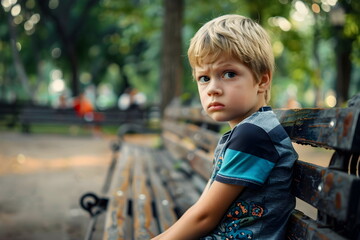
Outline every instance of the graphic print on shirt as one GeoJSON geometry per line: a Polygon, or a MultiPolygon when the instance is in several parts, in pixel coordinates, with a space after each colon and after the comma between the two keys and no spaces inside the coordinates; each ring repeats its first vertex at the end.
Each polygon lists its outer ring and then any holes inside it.
{"type": "Polygon", "coordinates": [[[228,218],[227,221],[238,221],[238,223],[242,226],[246,226],[251,224],[259,218],[260,218],[266,213],[266,209],[261,205],[263,204],[252,202],[248,203],[243,201],[239,201],[234,204],[230,209],[226,217],[228,218]]]}
{"type": "Polygon", "coordinates": [[[238,201],[232,205],[227,214],[222,224],[218,227],[218,231],[216,234],[224,239],[253,239],[253,235],[252,231],[244,229],[244,227],[251,225],[260,218],[264,216],[267,211],[265,207],[261,203],[253,202],[248,203],[244,201],[238,201]]]}
{"type": "Polygon", "coordinates": [[[249,240],[253,239],[253,234],[251,231],[247,230],[240,230],[240,232],[236,232],[232,231],[227,233],[231,236],[230,237],[223,235],[209,236],[200,239],[203,240],[229,240],[233,239],[242,240],[249,240]]]}

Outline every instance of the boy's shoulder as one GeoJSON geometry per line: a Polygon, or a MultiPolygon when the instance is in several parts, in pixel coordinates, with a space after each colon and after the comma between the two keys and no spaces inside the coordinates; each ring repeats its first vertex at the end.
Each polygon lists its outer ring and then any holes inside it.
{"type": "Polygon", "coordinates": [[[259,111],[253,114],[249,117],[240,123],[237,127],[237,131],[242,132],[251,132],[250,128],[254,129],[254,128],[258,129],[257,132],[261,131],[265,134],[274,142],[279,142],[289,137],[282,125],[280,123],[278,119],[275,114],[270,107],[267,107],[265,111],[259,111]]]}
{"type": "Polygon", "coordinates": [[[238,125],[239,127],[244,124],[252,124],[257,126],[263,129],[267,132],[271,131],[274,128],[280,125],[280,123],[276,116],[271,107],[267,106],[268,107],[263,107],[258,111],[252,114],[252,115],[245,119],[238,125]]]}

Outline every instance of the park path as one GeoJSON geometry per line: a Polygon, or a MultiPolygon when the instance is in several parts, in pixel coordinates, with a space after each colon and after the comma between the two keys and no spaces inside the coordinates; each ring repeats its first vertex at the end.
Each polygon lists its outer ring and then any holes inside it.
{"type": "MultiPolygon", "coordinates": [[[[79,207],[79,199],[84,192],[92,191],[101,195],[101,189],[104,183],[106,172],[112,156],[110,146],[115,137],[107,136],[100,137],[86,136],[54,135],[35,134],[29,135],[18,133],[12,133],[0,132],[0,240],[78,240],[84,238],[89,218],[88,214],[79,207]]],[[[332,151],[310,148],[305,146],[295,145],[301,159],[312,159],[320,165],[327,166],[332,151]]],[[[141,136],[136,136],[126,140],[144,144],[155,141],[141,136]]],[[[298,203],[305,213],[315,217],[314,210],[303,203],[298,203]]],[[[101,239],[101,235],[94,235],[93,240],[101,239]]]]}
{"type": "Polygon", "coordinates": [[[105,178],[108,165],[111,159],[110,144],[113,138],[86,136],[46,135],[26,135],[18,133],[0,133],[0,240],[41,240],[45,239],[58,240],[76,240],[84,238],[89,218],[88,214],[79,207],[79,199],[83,193],[90,191],[100,194],[105,178]]]}

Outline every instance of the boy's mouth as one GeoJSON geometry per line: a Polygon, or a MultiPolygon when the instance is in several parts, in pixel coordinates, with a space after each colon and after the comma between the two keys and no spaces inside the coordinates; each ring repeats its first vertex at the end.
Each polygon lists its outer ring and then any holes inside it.
{"type": "Polygon", "coordinates": [[[208,105],[208,110],[212,111],[216,111],[221,110],[225,107],[225,105],[218,102],[213,102],[208,105]]]}

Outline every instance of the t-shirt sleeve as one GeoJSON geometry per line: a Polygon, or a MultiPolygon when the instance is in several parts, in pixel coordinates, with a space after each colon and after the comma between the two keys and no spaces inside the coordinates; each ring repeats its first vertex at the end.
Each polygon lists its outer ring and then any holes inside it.
{"type": "Polygon", "coordinates": [[[230,139],[224,154],[221,167],[215,179],[215,180],[220,182],[245,186],[253,188],[262,187],[279,158],[279,155],[273,143],[265,130],[251,123],[245,123],[238,126],[234,131],[230,139]]]}

